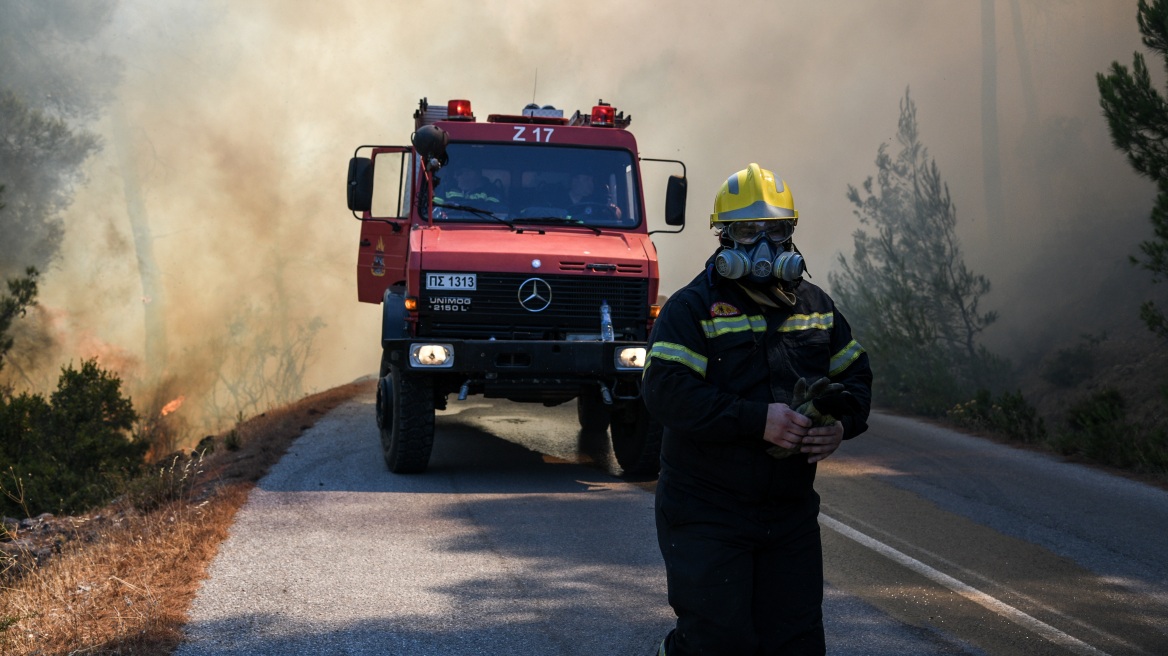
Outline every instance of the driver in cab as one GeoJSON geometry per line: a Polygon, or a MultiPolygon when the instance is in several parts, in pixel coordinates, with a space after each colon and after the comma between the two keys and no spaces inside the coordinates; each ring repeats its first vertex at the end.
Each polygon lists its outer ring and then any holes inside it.
{"type": "Polygon", "coordinates": [[[570,216],[574,218],[594,217],[608,219],[621,220],[621,210],[608,199],[594,194],[596,186],[593,176],[585,173],[577,173],[570,178],[567,201],[570,216]]]}

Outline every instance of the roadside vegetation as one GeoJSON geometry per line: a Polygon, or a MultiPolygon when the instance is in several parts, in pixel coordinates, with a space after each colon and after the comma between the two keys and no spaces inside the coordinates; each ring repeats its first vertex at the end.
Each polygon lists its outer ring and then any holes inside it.
{"type": "MultiPolygon", "coordinates": [[[[63,368],[55,391],[49,396],[0,388],[0,566],[0,654],[167,654],[180,642],[187,610],[235,515],[253,485],[316,418],[360,393],[371,395],[373,383],[353,383],[259,414],[221,434],[204,437],[193,450],[173,450],[158,456],[173,440],[163,417],[142,418],[122,391],[120,377],[91,360],[63,368]]],[[[7,332],[36,301],[36,272],[30,269],[25,277],[8,281],[8,294],[0,297],[0,369],[13,346],[7,332]]]]}
{"type": "MultiPolygon", "coordinates": [[[[1168,129],[1168,102],[1153,85],[1144,56],[1136,51],[1131,70],[1115,61],[1108,72],[1097,75],[1101,106],[1115,147],[1124,153],[1133,169],[1156,184],[1158,192],[1150,218],[1155,237],[1140,244],[1141,256],[1131,256],[1132,263],[1150,272],[1155,283],[1168,281],[1168,129]]],[[[1164,0],[1139,0],[1137,19],[1143,43],[1164,66],[1168,66],[1168,3],[1164,0]]],[[[1168,320],[1153,299],[1143,303],[1140,316],[1149,330],[1168,341],[1168,320]]]]}
{"type": "MultiPolygon", "coordinates": [[[[991,288],[991,280],[966,266],[956,232],[957,216],[946,184],[920,137],[915,104],[907,91],[901,103],[895,153],[883,143],[876,154],[876,175],[847,190],[861,227],[854,232],[852,255],[839,255],[839,271],[828,276],[831,287],[870,356],[879,381],[876,400],[883,407],[947,422],[994,437],[1063,455],[1073,460],[1115,468],[1168,485],[1168,380],[1163,353],[1168,337],[1168,320],[1154,300],[1145,301],[1138,314],[1151,335],[1119,338],[1103,333],[1082,335],[1078,343],[1054,349],[1041,358],[1036,371],[1024,371],[980,344],[982,335],[999,317],[980,309],[991,288]],[[1044,396],[1055,400],[1041,410],[1022,393],[1023,386],[1045,385],[1044,396]]],[[[1136,52],[1131,70],[1118,63],[1097,77],[1102,106],[1116,147],[1127,154],[1133,169],[1156,183],[1158,192],[1150,219],[1155,237],[1140,244],[1140,255],[1131,257],[1131,263],[1151,273],[1154,283],[1168,281],[1168,129],[1164,129],[1168,103],[1152,85],[1144,57],[1136,52]]],[[[1168,0],[1139,0],[1138,21],[1144,44],[1168,67],[1168,0]]]]}
{"type": "Polygon", "coordinates": [[[243,307],[196,349],[216,366],[202,381],[173,380],[174,363],[167,364],[163,291],[156,278],[147,219],[130,197],[134,172],[125,168],[127,213],[138,238],[130,241],[139,263],[147,329],[142,362],[74,357],[50,324],[60,309],[37,306],[42,276],[58,275],[69,223],[87,210],[72,207],[76,189],[86,184],[85,166],[106,144],[90,127],[105,114],[122,75],[122,63],[102,50],[100,35],[111,23],[118,1],[0,0],[0,208],[0,498],[0,654],[167,653],[177,643],[191,598],[249,488],[316,417],[366,388],[357,383],[305,398],[303,382],[321,320],[288,315],[289,300],[279,294],[264,308],[243,307]],[[193,448],[197,423],[173,414],[187,394],[210,433],[193,448]]]}
{"type": "Polygon", "coordinates": [[[42,515],[21,520],[6,519],[0,532],[0,654],[163,654],[172,652],[181,639],[187,610],[235,516],[256,481],[281,457],[290,443],[325,413],[357,395],[372,396],[372,383],[358,382],[320,393],[244,421],[223,434],[205,438],[195,450],[177,452],[155,464],[143,465],[140,475],[126,481],[120,494],[108,503],[66,516],[42,515]]]}

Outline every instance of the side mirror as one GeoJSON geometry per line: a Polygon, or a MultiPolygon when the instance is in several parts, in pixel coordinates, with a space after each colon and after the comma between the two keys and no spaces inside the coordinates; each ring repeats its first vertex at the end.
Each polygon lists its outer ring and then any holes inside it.
{"type": "Polygon", "coordinates": [[[372,210],[373,186],[373,173],[374,169],[372,159],[361,157],[352,157],[349,163],[347,181],[347,203],[350,210],[356,212],[367,212],[372,210]]]}
{"type": "Polygon", "coordinates": [[[687,187],[687,180],[684,176],[672,175],[668,178],[665,208],[665,222],[671,226],[684,226],[685,222],[687,187]]]}

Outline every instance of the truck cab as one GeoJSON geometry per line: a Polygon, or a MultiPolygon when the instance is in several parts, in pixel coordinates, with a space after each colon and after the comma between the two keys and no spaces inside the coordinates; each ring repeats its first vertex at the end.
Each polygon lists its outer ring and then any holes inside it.
{"type": "Polygon", "coordinates": [[[434,410],[473,394],[552,406],[575,400],[582,431],[610,430],[614,455],[626,474],[640,476],[657,473],[661,430],[648,416],[639,397],[648,335],[658,311],[659,270],[650,227],[661,227],[647,217],[642,188],[641,161],[671,162],[683,172],[667,179],[664,226],[684,227],[685,180],[682,162],[640,158],[628,117],[601,101],[588,112],[565,117],[560,109],[530,105],[517,114],[492,115],[480,123],[467,100],[455,100],[433,107],[424,98],[419,104],[410,146],[360,146],[349,163],[348,206],[361,223],[357,262],[358,300],[383,305],[377,415],[387,467],[396,474],[425,471],[434,439],[434,410]]]}

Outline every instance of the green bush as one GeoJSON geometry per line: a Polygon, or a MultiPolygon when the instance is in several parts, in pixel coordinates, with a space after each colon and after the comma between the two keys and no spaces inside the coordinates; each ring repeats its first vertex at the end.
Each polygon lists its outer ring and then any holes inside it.
{"type": "Polygon", "coordinates": [[[1065,430],[1051,440],[1052,447],[1061,454],[1080,457],[1093,462],[1151,474],[1168,474],[1168,433],[1163,426],[1144,427],[1126,418],[1126,401],[1116,389],[1105,389],[1077,402],[1067,413],[1065,430]]]}
{"type": "Polygon", "coordinates": [[[877,401],[883,406],[932,417],[945,417],[955,405],[982,389],[998,389],[1007,378],[1011,367],[1009,362],[979,347],[972,359],[963,353],[950,351],[935,345],[894,346],[890,348],[879,342],[874,347],[868,348],[875,376],[879,382],[877,401]]]}
{"type": "Polygon", "coordinates": [[[0,499],[0,511],[7,515],[78,512],[109,501],[140,471],[148,444],[132,440],[130,433],[137,416],[129,399],[122,396],[120,379],[114,374],[101,369],[93,359],[75,369],[70,365],[62,369],[57,388],[47,402],[42,395],[25,393],[15,396],[0,396],[0,460],[10,468],[0,486],[5,494],[0,499]]]}
{"type": "Polygon", "coordinates": [[[1004,436],[1021,442],[1033,444],[1045,441],[1047,434],[1044,421],[1038,415],[1036,408],[1026,401],[1021,392],[1003,393],[995,400],[989,390],[978,390],[973,400],[955,406],[949,410],[948,417],[960,425],[977,430],[985,431],[1004,436]]]}
{"type": "Polygon", "coordinates": [[[958,399],[963,397],[961,386],[952,374],[946,357],[940,350],[923,346],[890,350],[871,349],[870,354],[874,375],[878,380],[877,400],[882,405],[904,411],[922,414],[928,416],[939,416],[958,399]]]}

